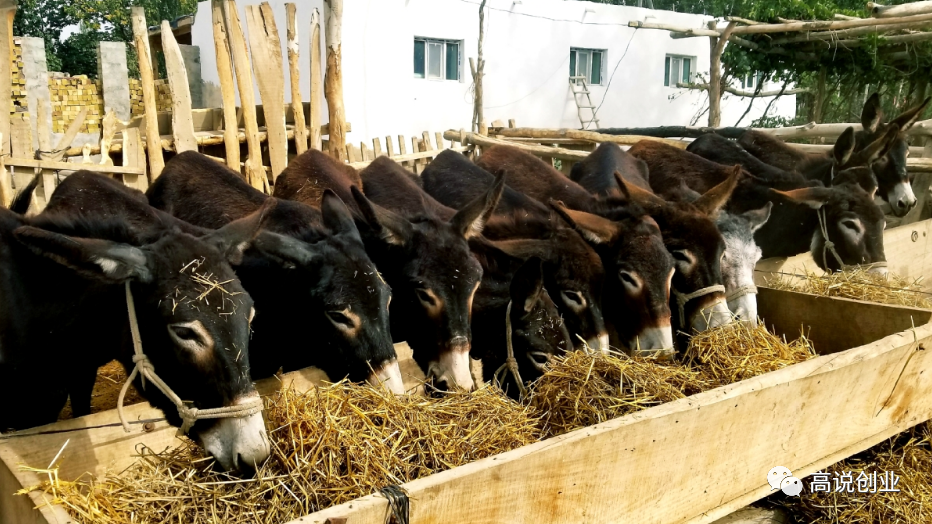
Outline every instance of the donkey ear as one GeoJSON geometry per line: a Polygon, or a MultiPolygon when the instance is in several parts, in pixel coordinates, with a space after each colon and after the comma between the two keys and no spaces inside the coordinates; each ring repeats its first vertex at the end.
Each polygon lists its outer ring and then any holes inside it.
{"type": "Polygon", "coordinates": [[[922,103],[912,108],[907,110],[903,113],[890,122],[896,125],[903,131],[906,131],[915,123],[932,100],[932,97],[927,97],[922,103]]]}
{"type": "Polygon", "coordinates": [[[243,254],[250,245],[252,240],[256,237],[264,222],[276,205],[277,201],[274,197],[268,197],[260,208],[251,214],[231,222],[221,228],[207,234],[201,239],[215,246],[227,259],[232,265],[238,265],[242,263],[243,254]]]}
{"type": "Polygon", "coordinates": [[[770,217],[773,205],[773,203],[768,201],[762,208],[751,210],[742,213],[742,216],[748,220],[752,234],[765,225],[770,217]]]}
{"type": "Polygon", "coordinates": [[[571,210],[565,207],[562,203],[551,200],[550,205],[557,213],[574,227],[584,239],[593,244],[608,244],[613,242],[622,234],[622,228],[619,224],[597,215],[581,211],[571,210]]]}
{"type": "Polygon", "coordinates": [[[350,211],[340,198],[332,190],[326,189],[323,195],[321,205],[322,220],[324,225],[334,234],[345,234],[357,240],[362,241],[350,211]]]}
{"type": "Polygon", "coordinates": [[[513,277],[510,289],[510,294],[513,305],[520,308],[523,312],[521,316],[525,316],[533,311],[543,292],[543,285],[542,262],[540,258],[536,257],[531,257],[518,270],[513,277]]]}
{"type": "Polygon", "coordinates": [[[894,124],[888,126],[882,135],[859,151],[849,159],[848,164],[855,166],[868,166],[878,159],[886,155],[895,144],[899,137],[899,127],[894,124]]]}
{"type": "Polygon", "coordinates": [[[807,205],[814,209],[819,209],[828,201],[832,193],[832,189],[817,187],[808,187],[787,191],[782,191],[770,189],[772,193],[780,196],[792,202],[807,205]]]}
{"type": "Polygon", "coordinates": [[[622,192],[627,195],[629,201],[640,205],[646,208],[661,207],[667,204],[665,200],[651,192],[641,188],[637,185],[626,182],[619,174],[614,174],[615,178],[622,192]]]}
{"type": "Polygon", "coordinates": [[[267,231],[261,231],[253,241],[252,246],[259,251],[268,256],[279,261],[283,265],[292,264],[298,266],[307,266],[313,262],[317,253],[313,245],[289,236],[267,231]]]}
{"type": "Polygon", "coordinates": [[[879,93],[876,92],[870,96],[865,103],[861,115],[861,122],[865,132],[872,133],[876,132],[883,117],[883,112],[880,104],[879,93]]]}
{"type": "Polygon", "coordinates": [[[716,216],[721,209],[729,200],[742,174],[742,169],[740,165],[735,165],[732,173],[727,179],[710,189],[704,194],[697,199],[694,203],[696,207],[710,217],[716,216]]]}
{"type": "Polygon", "coordinates": [[[832,150],[832,154],[833,160],[836,166],[842,166],[848,163],[854,151],[856,144],[855,134],[853,127],[848,127],[838,138],[832,150]]]}
{"type": "Polygon", "coordinates": [[[488,190],[482,195],[475,199],[460,210],[451,218],[450,222],[456,232],[468,239],[480,235],[486,223],[493,213],[499,202],[504,188],[504,173],[499,173],[488,190]]]}
{"type": "MultiPolygon", "coordinates": [[[[617,170],[613,172],[613,176],[615,180],[619,187],[619,194],[630,201],[631,197],[627,184],[622,184],[624,179],[621,173],[617,170]]],[[[637,161],[642,163],[644,162],[639,160],[637,161]]]]}
{"type": "Polygon", "coordinates": [[[355,201],[361,212],[366,223],[373,228],[384,242],[394,245],[403,245],[410,242],[413,234],[413,228],[408,220],[371,202],[356,186],[351,186],[351,191],[355,201]]]}
{"type": "Polygon", "coordinates": [[[104,240],[72,237],[29,226],[22,226],[13,231],[17,240],[37,255],[43,256],[73,270],[87,278],[110,283],[121,283],[131,280],[143,282],[151,282],[153,277],[149,259],[144,250],[127,244],[104,240]]]}

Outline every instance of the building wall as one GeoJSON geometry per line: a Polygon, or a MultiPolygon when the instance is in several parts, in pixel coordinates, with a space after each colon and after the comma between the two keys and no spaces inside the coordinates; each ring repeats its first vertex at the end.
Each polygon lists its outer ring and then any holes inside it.
{"type": "MultiPolygon", "coordinates": [[[[526,0],[518,5],[511,0],[489,0],[485,36],[484,110],[486,122],[514,118],[519,126],[580,128],[580,124],[568,81],[570,47],[605,49],[604,70],[605,86],[592,86],[592,102],[599,107],[600,127],[706,124],[707,116],[700,113],[707,103],[705,92],[663,86],[664,60],[667,53],[697,57],[696,72],[709,74],[709,38],[671,39],[667,31],[628,28],[629,20],[659,22],[697,28],[704,27],[709,17],[638,8],[558,0],[526,0]]],[[[477,56],[479,0],[345,0],[343,26],[344,101],[348,120],[354,128],[348,139],[354,142],[395,134],[416,135],[425,130],[438,131],[470,127],[473,99],[468,60],[477,56]],[[412,77],[414,36],[463,41],[460,81],[423,80],[412,77]]],[[[208,91],[216,90],[217,76],[209,2],[200,2],[192,31],[192,44],[201,47],[202,74],[208,91]]],[[[313,7],[323,11],[322,0],[298,2],[303,100],[309,99],[309,21],[313,7]]],[[[723,98],[722,125],[734,125],[747,107],[747,99],[728,94],[723,98]]],[[[771,113],[792,118],[795,113],[795,96],[780,98],[771,113]]],[[[284,0],[270,1],[282,39],[285,34],[284,0]]],[[[759,99],[742,122],[744,126],[759,116],[770,99],[759,99]]],[[[245,26],[245,4],[259,4],[259,0],[238,1],[241,19],[245,26]]],[[[285,78],[286,101],[290,100],[289,83],[285,78]]]]}

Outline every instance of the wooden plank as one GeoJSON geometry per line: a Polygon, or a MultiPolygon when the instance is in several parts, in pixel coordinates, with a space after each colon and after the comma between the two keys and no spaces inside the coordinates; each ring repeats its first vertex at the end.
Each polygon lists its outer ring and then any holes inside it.
{"type": "MultiPolygon", "coordinates": [[[[6,66],[0,69],[0,110],[0,137],[0,155],[8,155],[11,151],[10,143],[12,135],[11,120],[12,92],[10,88],[12,84],[12,69],[6,66]]],[[[4,60],[6,64],[11,64],[13,59],[13,19],[16,12],[15,4],[0,10],[0,60],[4,60]]]]}
{"type": "Polygon", "coordinates": [[[358,162],[362,160],[361,158],[359,149],[354,145],[350,143],[345,145],[346,151],[346,156],[349,162],[358,162]]]}
{"type": "Polygon", "coordinates": [[[346,132],[344,128],[346,120],[343,96],[343,88],[341,55],[343,0],[324,0],[324,15],[326,23],[326,75],[324,81],[324,90],[328,106],[330,130],[329,139],[329,149],[331,156],[341,161],[345,160],[344,154],[346,141],[346,132]]]}
{"type": "MultiPolygon", "coordinates": [[[[405,139],[403,135],[398,135],[399,155],[405,155],[406,153],[405,139]]],[[[417,149],[414,149],[413,152],[417,153],[417,149]]]]}
{"type": "Polygon", "coordinates": [[[322,80],[320,38],[320,14],[318,9],[314,7],[311,18],[310,43],[310,73],[311,77],[310,94],[310,143],[309,148],[321,150],[322,146],[321,134],[318,130],[320,126],[322,110],[322,80]]]}
{"type": "MultiPolygon", "coordinates": [[[[12,175],[6,168],[4,161],[6,155],[0,154],[0,207],[9,208],[15,195],[12,185],[12,175]]],[[[3,142],[4,135],[0,132],[0,142],[3,142]]]]}
{"type": "Polygon", "coordinates": [[[172,100],[172,135],[176,152],[197,151],[197,144],[194,134],[194,127],[192,117],[191,95],[189,88],[188,78],[182,55],[168,21],[164,19],[161,24],[161,42],[172,100]]]}
{"type": "Polygon", "coordinates": [[[392,157],[396,156],[395,155],[393,141],[391,136],[386,136],[386,148],[387,156],[392,157]]]}
{"type": "MultiPolygon", "coordinates": [[[[416,137],[411,137],[412,152],[421,152],[427,150],[422,147],[423,143],[420,138],[416,137]]],[[[421,159],[411,161],[411,169],[415,174],[420,175],[423,170],[423,164],[421,159]]]]}
{"type": "Polygon", "coordinates": [[[150,181],[154,182],[164,168],[164,161],[159,132],[156,102],[157,96],[154,83],[148,34],[144,8],[137,6],[131,8],[131,14],[135,48],[137,52],[143,96],[145,130],[149,162],[150,181]]]}
{"type": "MultiPolygon", "coordinates": [[[[570,129],[511,128],[491,128],[490,133],[506,137],[529,138],[568,139],[585,140],[596,143],[610,142],[622,145],[633,145],[640,141],[647,140],[659,141],[684,150],[690,142],[679,140],[640,135],[614,135],[589,131],[570,129]]],[[[444,133],[444,138],[451,139],[445,135],[451,132],[444,133]]]]}
{"type": "Polygon", "coordinates": [[[422,134],[422,142],[427,150],[431,150],[438,149],[442,148],[442,141],[438,142],[438,146],[436,147],[431,143],[431,139],[430,135],[426,130],[422,134]]]}
{"type": "Polygon", "coordinates": [[[247,182],[253,187],[269,194],[269,184],[262,166],[262,154],[258,136],[258,126],[256,116],[256,108],[252,72],[249,61],[245,38],[243,33],[235,0],[225,0],[225,21],[240,99],[247,150],[247,158],[245,162],[245,174],[247,182]]]}
{"type": "Polygon", "coordinates": [[[438,132],[435,132],[435,141],[436,149],[440,150],[444,149],[443,142],[443,138],[442,133],[438,132]]]}
{"type": "MultiPolygon", "coordinates": [[[[46,105],[40,100],[35,109],[37,114],[36,121],[36,129],[38,137],[39,151],[36,155],[40,158],[51,152],[50,131],[46,122],[49,122],[46,105]]],[[[41,192],[41,198],[36,199],[37,207],[37,211],[41,212],[45,207],[56,187],[56,178],[53,172],[46,170],[41,170],[41,185],[38,186],[36,193],[41,192]]],[[[47,82],[45,88],[48,89],[47,82]]],[[[13,165],[11,160],[10,164],[13,165]]]]}
{"type": "Polygon", "coordinates": [[[268,137],[268,148],[272,171],[272,183],[287,165],[288,149],[285,125],[283,62],[281,51],[281,40],[276,26],[272,9],[268,2],[263,2],[259,5],[246,5],[246,14],[253,68],[263,104],[263,109],[268,137]]]}
{"type": "Polygon", "coordinates": [[[512,129],[517,127],[516,124],[516,120],[514,119],[509,119],[508,122],[508,128],[512,128],[512,129]]]}
{"type": "Polygon", "coordinates": [[[113,166],[114,164],[110,156],[110,147],[116,132],[117,122],[115,111],[111,109],[104,118],[102,122],[102,129],[100,143],[100,152],[101,158],[99,164],[105,166],[113,166]]]}
{"type": "MultiPolygon", "coordinates": [[[[122,152],[123,156],[122,161],[123,166],[130,166],[139,168],[145,171],[145,154],[141,146],[140,132],[138,128],[129,128],[122,131],[124,146],[122,152]]],[[[144,192],[148,189],[147,177],[134,174],[123,174],[123,180],[124,184],[144,192]]]]}
{"type": "Polygon", "coordinates": [[[374,139],[373,137],[373,156],[376,157],[383,155],[380,138],[379,137],[375,137],[374,139]]]}
{"type": "Polygon", "coordinates": [[[308,132],[304,114],[304,108],[301,96],[300,83],[300,69],[299,65],[300,53],[299,38],[296,20],[296,5],[292,3],[285,3],[286,15],[286,29],[291,97],[291,105],[295,128],[294,140],[297,154],[300,154],[307,150],[308,138],[308,132]]]}
{"type": "Polygon", "coordinates": [[[50,170],[57,170],[74,171],[82,169],[88,169],[99,173],[108,174],[128,174],[145,175],[144,169],[134,166],[127,166],[89,165],[75,163],[50,161],[24,158],[8,158],[5,165],[30,168],[38,168],[50,170]]]}
{"type": "Polygon", "coordinates": [[[230,47],[225,26],[222,0],[211,0],[213,35],[218,76],[222,99],[223,121],[223,140],[225,147],[225,157],[227,166],[240,173],[240,143],[238,135],[238,120],[235,99],[235,84],[230,47]]]}
{"type": "Polygon", "coordinates": [[[850,299],[824,297],[795,292],[759,287],[758,301],[759,315],[768,327],[775,330],[776,334],[792,339],[798,338],[802,329],[806,331],[806,336],[811,340],[819,354],[835,353],[870,343],[892,333],[904,331],[912,327],[925,324],[932,320],[932,310],[880,304],[850,299]]]}
{"type": "MultiPolygon", "coordinates": [[[[771,493],[765,474],[776,463],[788,468],[800,479],[932,417],[932,378],[924,372],[932,368],[932,351],[921,351],[932,343],[932,324],[845,352],[820,357],[787,368],[573,432],[404,484],[411,502],[411,522],[529,523],[598,522],[650,522],[709,523],[771,493]]],[[[373,494],[293,521],[308,524],[319,524],[331,517],[346,517],[354,524],[382,524],[386,510],[386,498],[373,494]]]]}
{"type": "MultiPolygon", "coordinates": [[[[557,158],[564,160],[578,161],[583,159],[588,156],[588,152],[565,149],[532,144],[509,142],[504,139],[498,139],[480,135],[476,133],[465,133],[465,139],[467,143],[474,144],[479,146],[488,147],[494,145],[508,145],[545,158],[557,158]]],[[[460,132],[451,130],[444,132],[444,138],[451,140],[455,139],[460,136],[460,132]]]]}
{"type": "MultiPolygon", "coordinates": [[[[31,127],[26,113],[18,113],[11,116],[11,128],[12,136],[10,141],[11,145],[11,156],[15,158],[34,158],[33,141],[31,131],[31,127]]],[[[12,168],[8,159],[6,165],[10,168],[14,185],[17,192],[21,191],[31,182],[35,175],[33,170],[18,169],[12,168]]]]}
{"type": "Polygon", "coordinates": [[[362,161],[373,161],[374,157],[371,151],[368,147],[365,142],[361,142],[359,147],[360,153],[360,157],[362,161]]]}

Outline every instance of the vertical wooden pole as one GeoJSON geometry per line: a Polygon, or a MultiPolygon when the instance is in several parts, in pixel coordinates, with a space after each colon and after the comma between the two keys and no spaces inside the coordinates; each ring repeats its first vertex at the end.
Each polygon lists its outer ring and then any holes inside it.
{"type": "MultiPolygon", "coordinates": [[[[737,22],[731,21],[727,26],[719,38],[711,37],[710,45],[711,51],[710,57],[709,104],[709,127],[720,127],[721,115],[722,79],[721,57],[728,39],[736,26],[737,22]]],[[[709,28],[714,30],[716,26],[714,20],[709,22],[709,28]]]]}
{"type": "Polygon", "coordinates": [[[240,144],[238,136],[238,120],[236,112],[234,80],[228,39],[224,22],[223,5],[222,0],[211,0],[213,31],[218,75],[222,97],[224,130],[224,139],[227,167],[241,173],[240,158],[240,144]]]}
{"type": "Polygon", "coordinates": [[[825,91],[826,85],[826,70],[824,66],[820,70],[818,75],[816,92],[814,95],[815,99],[813,105],[812,122],[821,123],[823,118],[824,104],[826,97],[825,91]]]}
{"type": "Polygon", "coordinates": [[[276,26],[272,9],[268,2],[263,2],[259,5],[246,5],[246,14],[253,69],[259,89],[265,120],[272,178],[273,182],[286,167],[288,153],[285,120],[284,91],[284,71],[280,37],[276,26]]]}
{"type": "Polygon", "coordinates": [[[286,25],[288,56],[290,77],[291,99],[291,105],[294,118],[294,138],[297,155],[306,152],[308,139],[300,88],[299,45],[299,38],[296,21],[296,5],[292,3],[286,3],[286,25]]]}
{"type": "Polygon", "coordinates": [[[270,194],[269,187],[262,164],[261,145],[259,141],[254,88],[251,68],[249,62],[245,37],[243,33],[235,0],[225,0],[227,29],[241,103],[241,109],[244,123],[248,154],[245,163],[246,181],[255,188],[270,194]]]}
{"type": "MultiPolygon", "coordinates": [[[[14,197],[14,193],[12,187],[12,178],[10,173],[6,169],[4,163],[4,155],[0,154],[0,207],[7,208],[10,206],[14,197]]],[[[0,142],[2,142],[6,135],[0,132],[0,142]]],[[[0,53],[0,57],[5,56],[0,53]]]]}
{"type": "MultiPolygon", "coordinates": [[[[142,149],[139,132],[139,128],[127,128],[122,131],[123,145],[122,153],[123,165],[127,166],[144,167],[145,163],[145,155],[142,149]]],[[[123,177],[124,184],[128,186],[144,192],[149,188],[145,177],[131,174],[124,174],[123,177]]]]}
{"type": "Polygon", "coordinates": [[[483,51],[484,29],[484,16],[486,0],[482,0],[479,9],[479,26],[478,49],[474,80],[475,104],[474,113],[476,117],[475,126],[476,131],[483,135],[487,135],[487,130],[484,118],[483,105],[483,84],[484,64],[483,51]]]}
{"type": "Polygon", "coordinates": [[[321,138],[322,90],[321,50],[320,45],[320,12],[315,8],[312,13],[310,39],[310,82],[310,121],[309,125],[310,141],[310,148],[320,150],[322,146],[321,138]]]}
{"type": "Polygon", "coordinates": [[[176,153],[198,150],[193,124],[191,94],[183,58],[168,21],[163,20],[161,24],[161,37],[162,47],[172,100],[172,134],[176,153]]]}
{"type": "Polygon", "coordinates": [[[343,100],[343,88],[341,54],[343,0],[324,0],[326,31],[325,35],[327,51],[326,73],[324,85],[324,89],[329,111],[329,151],[331,155],[341,161],[346,160],[345,147],[346,143],[345,118],[345,110],[343,100]]]}
{"type": "Polygon", "coordinates": [[[99,164],[105,166],[113,166],[114,164],[110,156],[110,150],[116,131],[117,120],[114,109],[111,109],[105,116],[102,121],[102,127],[100,143],[100,154],[101,158],[99,164]]]}
{"type": "Polygon", "coordinates": [[[150,181],[154,182],[164,168],[164,160],[158,126],[155,85],[151,63],[148,34],[148,30],[143,7],[132,7],[131,12],[135,46],[137,51],[138,62],[143,93],[144,119],[148,157],[150,170],[150,181]]]}
{"type": "Polygon", "coordinates": [[[10,154],[11,122],[10,116],[12,108],[12,74],[10,65],[13,58],[13,35],[12,24],[16,11],[15,7],[0,10],[0,60],[3,60],[3,67],[0,67],[0,138],[0,155],[10,154]]]}

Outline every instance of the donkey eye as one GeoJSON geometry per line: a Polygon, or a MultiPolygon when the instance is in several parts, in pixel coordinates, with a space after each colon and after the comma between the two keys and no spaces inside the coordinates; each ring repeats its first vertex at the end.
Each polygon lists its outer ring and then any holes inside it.
{"type": "Polygon", "coordinates": [[[341,311],[336,310],[325,312],[329,320],[340,327],[346,326],[349,328],[354,328],[355,326],[352,320],[345,314],[345,310],[341,311]]]}
{"type": "Polygon", "coordinates": [[[212,350],[214,341],[212,337],[200,321],[196,320],[188,322],[175,323],[167,326],[170,337],[174,343],[181,347],[190,351],[198,352],[212,350]]]}
{"type": "Polygon", "coordinates": [[[673,258],[678,262],[682,262],[688,264],[692,264],[692,258],[687,250],[676,250],[672,252],[673,258]]]}
{"type": "Polygon", "coordinates": [[[851,230],[856,233],[861,233],[861,227],[859,223],[854,220],[848,219],[841,221],[841,225],[846,228],[851,230]]]}
{"type": "Polygon", "coordinates": [[[619,271],[619,279],[627,286],[636,289],[640,287],[637,278],[631,273],[627,271],[619,271]]]}
{"type": "Polygon", "coordinates": [[[433,295],[428,289],[424,288],[417,288],[415,291],[419,300],[426,306],[430,307],[434,307],[436,304],[436,300],[433,295]]]}
{"type": "Polygon", "coordinates": [[[565,290],[561,291],[561,295],[564,301],[568,304],[575,307],[582,307],[586,305],[586,300],[579,292],[565,290]]]}

